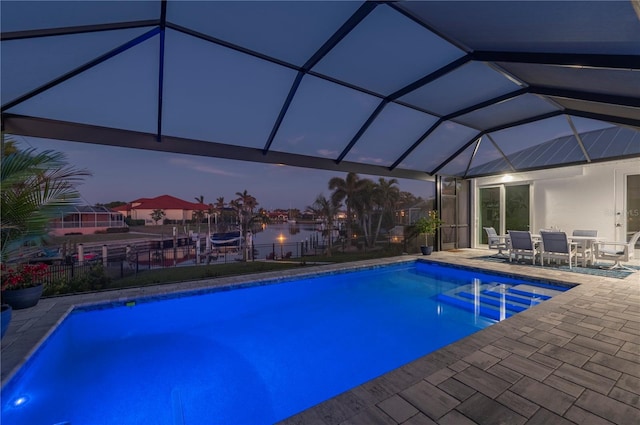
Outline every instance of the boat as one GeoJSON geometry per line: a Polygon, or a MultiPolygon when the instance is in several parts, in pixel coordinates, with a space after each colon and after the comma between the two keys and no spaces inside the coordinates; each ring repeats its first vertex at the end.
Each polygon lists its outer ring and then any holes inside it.
{"type": "Polygon", "coordinates": [[[241,235],[240,231],[234,231],[230,232],[213,233],[210,238],[212,244],[220,247],[223,246],[238,246],[241,239],[241,235]]]}

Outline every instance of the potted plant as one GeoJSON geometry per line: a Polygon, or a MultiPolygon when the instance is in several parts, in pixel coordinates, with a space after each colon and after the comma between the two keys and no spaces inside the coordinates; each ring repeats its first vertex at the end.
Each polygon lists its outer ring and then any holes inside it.
{"type": "Polygon", "coordinates": [[[42,262],[37,264],[19,264],[14,267],[9,267],[4,264],[1,267],[1,273],[2,279],[1,290],[2,304],[8,304],[14,310],[22,309],[34,306],[38,303],[43,291],[44,282],[44,278],[48,270],[48,266],[42,262]]]}
{"type": "Polygon", "coordinates": [[[423,255],[430,255],[433,249],[433,245],[429,245],[429,235],[434,236],[438,228],[440,228],[443,222],[438,216],[438,210],[432,210],[428,212],[426,217],[422,217],[415,222],[414,225],[415,231],[420,234],[425,234],[425,245],[420,246],[423,255]]]}

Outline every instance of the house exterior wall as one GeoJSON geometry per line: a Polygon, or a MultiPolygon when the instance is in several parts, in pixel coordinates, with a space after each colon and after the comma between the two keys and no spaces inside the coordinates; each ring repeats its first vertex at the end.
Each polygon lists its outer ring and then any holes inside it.
{"type": "Polygon", "coordinates": [[[49,222],[49,234],[53,236],[63,236],[70,233],[93,234],[100,231],[105,231],[110,228],[119,227],[126,227],[123,216],[119,213],[99,213],[74,213],[66,215],[64,219],[54,219],[49,222]]]}
{"type": "MultiPolygon", "coordinates": [[[[176,220],[180,221],[192,219],[193,212],[192,210],[172,209],[163,209],[166,215],[163,219],[176,220]]],[[[154,210],[150,209],[133,209],[131,212],[132,219],[141,220],[145,220],[145,225],[153,225],[156,223],[152,220],[151,215],[154,210]]],[[[157,224],[163,224],[161,219],[157,224]]]]}
{"type": "Polygon", "coordinates": [[[598,229],[598,235],[608,240],[624,240],[626,232],[626,176],[632,174],[640,174],[640,159],[617,161],[511,174],[508,179],[503,176],[495,176],[475,179],[472,183],[474,228],[472,246],[479,246],[478,236],[479,220],[477,205],[478,193],[479,188],[499,184],[531,184],[531,232],[536,233],[542,228],[558,228],[569,233],[577,229],[598,229]]]}

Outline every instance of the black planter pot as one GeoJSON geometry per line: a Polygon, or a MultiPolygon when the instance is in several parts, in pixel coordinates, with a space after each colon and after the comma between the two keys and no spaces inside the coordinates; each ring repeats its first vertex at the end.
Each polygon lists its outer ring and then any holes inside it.
{"type": "Polygon", "coordinates": [[[1,331],[0,338],[3,337],[7,330],[12,317],[12,308],[10,305],[6,304],[2,304],[1,307],[1,315],[0,319],[1,325],[1,331]]]}
{"type": "Polygon", "coordinates": [[[17,310],[35,306],[38,302],[43,292],[43,284],[38,285],[38,286],[21,289],[8,290],[2,291],[2,302],[10,305],[15,310],[17,310]]]}
{"type": "Polygon", "coordinates": [[[429,255],[431,254],[433,250],[433,246],[420,246],[421,251],[423,255],[429,255]]]}

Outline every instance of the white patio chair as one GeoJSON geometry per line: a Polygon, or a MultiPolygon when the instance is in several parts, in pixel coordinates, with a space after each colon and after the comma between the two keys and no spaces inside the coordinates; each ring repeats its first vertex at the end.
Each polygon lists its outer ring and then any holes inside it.
{"type": "Polygon", "coordinates": [[[544,265],[544,259],[546,258],[548,262],[552,259],[564,261],[564,260],[568,261],[570,270],[573,264],[571,261],[575,259],[577,264],[577,243],[570,243],[565,232],[541,232],[542,243],[541,264],[544,265]]]}
{"type": "Polygon", "coordinates": [[[640,232],[636,232],[631,238],[629,242],[596,242],[594,248],[595,258],[602,260],[610,260],[616,262],[609,269],[623,268],[629,270],[635,270],[620,264],[623,262],[630,262],[634,257],[635,245],[640,237],[640,232]]]}
{"type": "Polygon", "coordinates": [[[496,255],[506,256],[501,250],[508,250],[507,236],[499,236],[493,227],[483,227],[487,234],[488,238],[488,245],[489,249],[496,249],[499,251],[496,255]]]}
{"type": "Polygon", "coordinates": [[[517,262],[519,257],[523,258],[526,257],[531,257],[532,261],[532,264],[535,264],[535,258],[539,251],[532,238],[531,232],[527,231],[521,231],[509,230],[508,232],[510,240],[509,255],[509,259],[510,263],[514,258],[517,262]]]}

